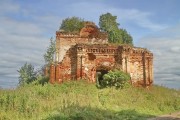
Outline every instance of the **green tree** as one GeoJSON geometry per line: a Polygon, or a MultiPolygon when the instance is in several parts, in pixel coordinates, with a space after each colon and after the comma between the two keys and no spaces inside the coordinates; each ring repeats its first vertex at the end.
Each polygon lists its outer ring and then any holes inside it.
{"type": "Polygon", "coordinates": [[[122,40],[124,44],[134,45],[133,44],[133,40],[132,36],[128,33],[127,32],[125,29],[119,29],[121,30],[122,40]]]}
{"type": "Polygon", "coordinates": [[[117,43],[118,41],[122,41],[121,33],[120,32],[118,28],[119,24],[119,23],[116,22],[117,16],[114,16],[110,13],[105,13],[107,14],[102,14],[99,19],[99,25],[101,30],[108,33],[108,39],[110,43],[117,43]]]}
{"type": "Polygon", "coordinates": [[[54,62],[55,50],[56,52],[55,46],[56,44],[55,39],[54,41],[52,37],[51,36],[50,43],[50,44],[46,51],[46,53],[44,55],[44,59],[46,64],[49,65],[53,63],[54,62]]]}
{"type": "Polygon", "coordinates": [[[83,29],[84,23],[83,19],[76,17],[70,17],[72,18],[67,18],[63,20],[61,25],[60,28],[61,29],[65,31],[63,32],[74,33],[79,33],[81,29],[82,27],[83,29]]]}
{"type": "Polygon", "coordinates": [[[114,16],[110,13],[105,13],[107,14],[102,14],[99,19],[99,25],[101,30],[105,32],[109,32],[108,33],[115,30],[116,29],[118,29],[119,23],[116,22],[117,16],[114,16]]]}
{"type": "Polygon", "coordinates": [[[26,63],[18,70],[19,74],[19,85],[22,86],[23,86],[32,82],[35,80],[36,80],[36,72],[34,71],[34,67],[30,64],[26,63]]]}
{"type": "Polygon", "coordinates": [[[114,16],[110,13],[105,13],[107,14],[102,14],[99,19],[99,25],[101,30],[108,33],[108,35],[109,39],[108,39],[110,43],[128,44],[133,45],[133,40],[130,34],[129,35],[125,29],[119,29],[119,26],[120,24],[116,22],[117,16],[114,16]]]}
{"type": "Polygon", "coordinates": [[[108,39],[110,43],[118,43],[122,44],[123,43],[122,32],[120,29],[115,29],[111,31],[108,33],[108,39]]]}

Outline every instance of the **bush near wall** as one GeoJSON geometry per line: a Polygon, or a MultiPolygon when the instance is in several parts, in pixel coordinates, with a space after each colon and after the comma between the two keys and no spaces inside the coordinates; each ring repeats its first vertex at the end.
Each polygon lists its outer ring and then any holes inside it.
{"type": "Polygon", "coordinates": [[[113,70],[111,71],[110,71],[106,74],[103,76],[103,79],[101,85],[103,87],[113,87],[113,86],[117,88],[123,88],[127,85],[129,80],[130,80],[130,76],[129,74],[119,70],[113,70]]]}

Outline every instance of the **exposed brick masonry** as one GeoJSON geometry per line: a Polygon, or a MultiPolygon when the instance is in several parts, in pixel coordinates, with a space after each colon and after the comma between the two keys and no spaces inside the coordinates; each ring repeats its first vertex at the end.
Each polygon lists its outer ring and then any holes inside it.
{"type": "Polygon", "coordinates": [[[138,86],[150,86],[153,82],[153,54],[149,51],[147,49],[128,46],[126,45],[114,45],[108,44],[107,34],[99,32],[98,34],[101,34],[101,37],[92,37],[86,36],[86,37],[75,34],[65,34],[62,32],[56,31],[56,65],[52,65],[50,69],[50,83],[58,82],[60,83],[67,80],[72,80],[85,79],[90,82],[96,82],[96,72],[102,72],[103,74],[108,71],[115,68],[120,69],[130,74],[132,84],[138,86]]]}

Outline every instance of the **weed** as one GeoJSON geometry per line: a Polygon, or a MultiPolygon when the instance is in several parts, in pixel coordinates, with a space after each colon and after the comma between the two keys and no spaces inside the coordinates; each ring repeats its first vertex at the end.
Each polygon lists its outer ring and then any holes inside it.
{"type": "Polygon", "coordinates": [[[108,120],[106,119],[122,120],[126,119],[127,120],[142,120],[152,116],[154,116],[180,110],[180,91],[171,89],[165,88],[161,86],[153,86],[148,90],[141,88],[128,87],[123,89],[117,89],[114,87],[109,88],[99,89],[93,84],[89,84],[81,80],[82,81],[78,81],[66,82],[62,84],[43,84],[45,85],[34,84],[28,85],[24,87],[20,87],[14,90],[0,90],[0,120],[19,119],[17,120],[30,119],[42,119],[46,120],[69,119],[87,119],[85,120],[97,119],[102,120],[100,119],[108,120]]]}

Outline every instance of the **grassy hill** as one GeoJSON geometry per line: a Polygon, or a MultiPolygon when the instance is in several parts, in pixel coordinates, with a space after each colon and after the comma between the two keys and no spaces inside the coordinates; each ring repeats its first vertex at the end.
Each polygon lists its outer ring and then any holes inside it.
{"type": "Polygon", "coordinates": [[[44,86],[40,85],[30,85],[25,87],[21,87],[14,90],[0,90],[0,120],[25,120],[29,119],[40,120],[64,120],[68,119],[77,120],[107,120],[111,119],[116,120],[141,120],[151,117],[176,111],[180,111],[180,91],[166,88],[159,86],[152,86],[149,90],[141,88],[137,88],[131,87],[117,90],[113,88],[97,89],[95,84],[89,84],[82,81],[76,82],[67,82],[60,85],[45,84],[44,86]]]}

